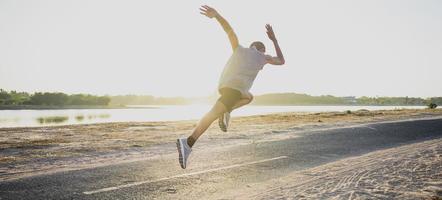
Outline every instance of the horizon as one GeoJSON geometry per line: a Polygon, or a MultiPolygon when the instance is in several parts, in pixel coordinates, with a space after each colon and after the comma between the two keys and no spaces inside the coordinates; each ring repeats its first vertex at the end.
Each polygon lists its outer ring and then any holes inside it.
{"type": "Polygon", "coordinates": [[[203,1],[187,2],[168,1],[151,3],[137,0],[126,2],[100,0],[79,2],[41,0],[37,1],[0,1],[0,85],[2,89],[30,92],[62,92],[67,94],[122,95],[129,94],[168,97],[200,98],[215,95],[218,78],[231,52],[226,35],[215,21],[200,15],[198,9],[200,5],[207,4],[216,8],[230,23],[238,35],[241,44],[247,46],[251,41],[262,40],[267,47],[269,53],[274,55],[274,48],[266,37],[264,26],[267,22],[272,24],[287,61],[285,66],[280,67],[266,66],[258,76],[251,91],[255,95],[282,93],[308,94],[313,96],[330,95],[340,97],[348,96],[363,97],[416,97],[425,98],[442,96],[442,67],[442,37],[442,3],[438,1],[347,1],[343,0],[330,2],[324,0],[312,2],[293,1],[274,4],[254,1],[228,2],[203,1]],[[254,11],[244,15],[245,9],[254,4],[254,11]],[[157,8],[168,8],[166,13],[157,8]]]}
{"type": "MultiPolygon", "coordinates": [[[[150,94],[105,94],[99,95],[101,94],[87,93],[67,93],[59,91],[39,91],[31,92],[27,91],[7,90],[1,88],[3,91],[10,92],[14,91],[18,93],[23,92],[30,94],[41,93],[56,93],[60,92],[69,95],[76,95],[81,94],[85,95],[102,96],[107,96],[111,97],[120,96],[151,96],[157,98],[186,98],[190,99],[207,98],[211,98],[215,96],[215,94],[204,96],[158,96],[150,94]]],[[[325,96],[341,97],[339,98],[346,97],[352,97],[359,98],[363,97],[374,98],[384,98],[382,97],[391,98],[399,97],[418,98],[426,99],[429,98],[438,98],[442,97],[442,96],[432,96],[428,97],[414,96],[366,96],[368,95],[356,96],[352,95],[340,96],[325,94],[314,95],[306,93],[290,92],[275,92],[273,93],[269,92],[271,93],[255,94],[253,95],[256,96],[268,95],[289,94],[306,95],[314,97],[325,96]]]]}

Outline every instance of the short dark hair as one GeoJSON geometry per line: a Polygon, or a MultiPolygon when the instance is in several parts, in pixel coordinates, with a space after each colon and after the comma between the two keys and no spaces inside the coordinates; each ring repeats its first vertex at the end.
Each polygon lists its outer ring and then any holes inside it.
{"type": "Polygon", "coordinates": [[[265,52],[265,46],[262,42],[258,41],[253,42],[250,46],[250,47],[255,46],[259,51],[259,49],[263,49],[265,52]]]}

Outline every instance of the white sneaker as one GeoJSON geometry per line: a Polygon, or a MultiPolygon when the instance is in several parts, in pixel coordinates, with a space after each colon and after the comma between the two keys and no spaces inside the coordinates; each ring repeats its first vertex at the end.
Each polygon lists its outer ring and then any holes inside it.
{"type": "Polygon", "coordinates": [[[219,117],[218,122],[220,128],[223,132],[227,132],[227,129],[229,125],[230,119],[230,112],[225,112],[224,114],[219,117]]]}
{"type": "Polygon", "coordinates": [[[191,146],[190,148],[187,142],[187,138],[179,138],[176,143],[178,152],[179,154],[179,162],[182,168],[185,169],[187,164],[187,161],[189,156],[192,151],[191,146]]]}

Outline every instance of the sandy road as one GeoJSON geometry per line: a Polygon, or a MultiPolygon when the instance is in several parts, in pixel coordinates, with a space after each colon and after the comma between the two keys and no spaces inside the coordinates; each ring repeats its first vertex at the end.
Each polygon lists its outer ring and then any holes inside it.
{"type": "MultiPolygon", "coordinates": [[[[314,189],[321,189],[307,184],[302,185],[304,190],[297,184],[308,179],[296,173],[312,170],[310,175],[321,177],[315,186],[330,183],[335,188],[327,187],[331,192],[327,193],[327,198],[349,198],[348,194],[338,193],[351,186],[363,192],[372,192],[382,197],[389,197],[394,198],[395,194],[387,190],[363,190],[359,188],[369,185],[370,180],[376,180],[376,174],[382,174],[388,171],[370,172],[372,178],[364,179],[370,169],[381,170],[363,160],[344,160],[357,157],[372,156],[375,160],[377,151],[399,148],[409,149],[408,145],[431,141],[438,141],[442,136],[442,119],[429,119],[386,123],[370,124],[352,127],[300,132],[294,138],[223,148],[222,143],[217,148],[201,151],[196,147],[188,170],[180,169],[176,159],[176,155],[165,155],[159,158],[94,168],[29,177],[16,180],[0,182],[0,199],[7,199],[191,199],[246,198],[250,197],[266,199],[271,197],[292,198],[304,191],[302,198],[313,198],[314,189]],[[318,168],[335,164],[336,171],[318,171],[318,168]],[[344,169],[345,163],[354,163],[344,169]],[[304,192],[312,188],[312,193],[304,192]],[[366,180],[362,182],[356,180],[366,180]]],[[[390,153],[378,154],[394,159],[411,153],[396,153],[390,153]]],[[[440,158],[439,145],[431,143],[434,148],[435,159],[440,158]]],[[[431,172],[418,174],[420,176],[432,176],[431,172]]],[[[355,198],[364,196],[354,193],[355,198]]],[[[431,177],[426,177],[426,181],[432,181],[431,177]]],[[[388,166],[396,166],[393,161],[388,166]]],[[[396,173],[396,169],[388,173],[396,173]]],[[[422,169],[417,166],[416,170],[422,169]]]]}
{"type": "Polygon", "coordinates": [[[364,155],[348,158],[307,169],[290,173],[283,177],[271,180],[264,183],[255,184],[240,193],[232,193],[228,195],[224,195],[224,198],[245,199],[364,199],[435,199],[442,197],[442,138],[439,138],[372,152],[364,155]]]}

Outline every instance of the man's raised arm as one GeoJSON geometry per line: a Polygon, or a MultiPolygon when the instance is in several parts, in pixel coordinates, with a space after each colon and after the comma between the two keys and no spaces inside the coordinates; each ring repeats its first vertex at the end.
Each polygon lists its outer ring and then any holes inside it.
{"type": "Polygon", "coordinates": [[[230,25],[215,9],[210,7],[206,5],[205,5],[200,8],[200,13],[210,18],[215,18],[220,24],[224,30],[227,34],[231,44],[232,48],[232,50],[235,50],[239,44],[238,39],[235,33],[230,25]]]}
{"type": "Polygon", "coordinates": [[[268,56],[267,55],[266,59],[269,64],[278,65],[282,65],[286,62],[285,61],[284,57],[280,48],[277,40],[271,25],[267,24],[266,27],[267,30],[267,34],[269,38],[273,43],[275,47],[275,50],[277,55],[276,57],[268,56]]]}

